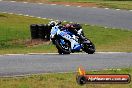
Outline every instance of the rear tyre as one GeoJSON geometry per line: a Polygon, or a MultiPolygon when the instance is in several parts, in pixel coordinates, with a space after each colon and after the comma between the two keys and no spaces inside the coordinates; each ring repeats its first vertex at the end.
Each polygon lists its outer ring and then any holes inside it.
{"type": "Polygon", "coordinates": [[[92,43],[85,43],[84,46],[84,51],[89,54],[94,54],[95,52],[95,45],[92,43]]]}

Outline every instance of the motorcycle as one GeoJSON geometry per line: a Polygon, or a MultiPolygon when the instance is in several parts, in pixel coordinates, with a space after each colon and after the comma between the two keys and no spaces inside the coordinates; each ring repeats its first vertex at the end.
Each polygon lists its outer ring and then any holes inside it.
{"type": "Polygon", "coordinates": [[[76,35],[72,33],[67,30],[65,30],[66,34],[69,34],[73,36],[71,37],[75,37],[74,38],[79,44],[81,46],[80,49],[76,50],[72,50],[71,48],[71,44],[69,40],[64,39],[62,36],[58,35],[57,34],[58,31],[61,31],[61,27],[58,25],[54,25],[56,26],[52,27],[51,32],[51,36],[52,34],[51,38],[52,42],[56,47],[58,49],[58,53],[61,54],[68,54],[76,52],[83,52],[83,51],[89,54],[94,54],[95,52],[95,46],[89,39],[85,37],[83,31],[82,31],[80,35],[81,37],[81,38],[76,35]]]}

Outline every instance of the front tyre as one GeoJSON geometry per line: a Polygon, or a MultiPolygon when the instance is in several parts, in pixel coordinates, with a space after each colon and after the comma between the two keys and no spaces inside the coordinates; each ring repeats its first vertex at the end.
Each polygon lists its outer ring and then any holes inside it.
{"type": "Polygon", "coordinates": [[[57,49],[58,49],[58,53],[61,54],[70,54],[71,52],[70,47],[68,43],[64,45],[60,44],[60,41],[59,40],[55,40],[55,44],[57,49]]]}
{"type": "Polygon", "coordinates": [[[66,54],[70,54],[70,52],[63,52],[62,50],[58,50],[58,53],[61,55],[66,54]]]}

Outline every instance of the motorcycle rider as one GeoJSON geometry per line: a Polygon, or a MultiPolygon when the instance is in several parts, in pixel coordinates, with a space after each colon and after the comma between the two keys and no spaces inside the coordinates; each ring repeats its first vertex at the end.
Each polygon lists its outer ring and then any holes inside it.
{"type": "Polygon", "coordinates": [[[80,38],[80,39],[85,40],[85,37],[83,37],[84,35],[82,28],[82,26],[80,24],[76,23],[74,24],[67,24],[63,26],[64,28],[68,29],[68,31],[72,32],[74,34],[80,38]],[[83,35],[83,36],[82,37],[82,35],[83,35]]]}
{"type": "MultiPolygon", "coordinates": [[[[48,23],[50,24],[48,25],[52,26],[51,32],[52,31],[56,31],[57,33],[57,35],[59,35],[65,39],[70,41],[71,43],[71,50],[74,51],[79,51],[81,47],[79,43],[75,40],[75,35],[72,35],[68,34],[66,30],[67,30],[67,27],[63,27],[59,25],[57,25],[59,24],[54,21],[52,21],[48,23]]],[[[51,38],[52,41],[53,36],[52,32],[50,36],[51,38]]]]}
{"type": "Polygon", "coordinates": [[[80,35],[82,31],[82,28],[80,24],[74,23],[76,24],[68,24],[64,25],[64,28],[68,29],[68,31],[69,31],[75,34],[75,35],[78,34],[80,35]]]}

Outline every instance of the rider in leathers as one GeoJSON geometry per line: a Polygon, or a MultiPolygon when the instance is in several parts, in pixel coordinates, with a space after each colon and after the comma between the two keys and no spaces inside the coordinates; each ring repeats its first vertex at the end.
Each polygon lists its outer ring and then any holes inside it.
{"type": "MultiPolygon", "coordinates": [[[[58,26],[56,22],[52,21],[48,23],[50,24],[48,25],[52,26],[52,30],[51,28],[52,31],[56,30],[57,31],[57,35],[59,35],[63,37],[65,39],[70,41],[71,43],[71,50],[78,50],[76,51],[80,50],[81,47],[79,43],[75,40],[75,36],[76,35],[79,35],[80,35],[80,34],[82,30],[82,29],[76,31],[70,28],[75,28],[71,26],[73,25],[71,24],[67,24],[60,28],[59,24],[58,26]],[[69,32],[68,34],[66,30],[70,30],[69,31],[74,33],[75,35],[69,35],[71,34],[69,34],[69,32]]],[[[50,36],[51,38],[52,40],[52,32],[50,36]]]]}

